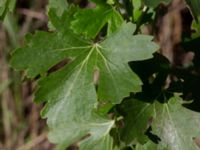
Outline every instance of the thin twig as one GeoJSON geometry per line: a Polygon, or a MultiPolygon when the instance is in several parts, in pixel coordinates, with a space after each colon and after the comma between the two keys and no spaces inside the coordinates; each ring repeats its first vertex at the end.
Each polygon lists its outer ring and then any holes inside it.
{"type": "Polygon", "coordinates": [[[46,15],[42,12],[37,12],[29,9],[21,8],[19,9],[18,10],[19,14],[22,14],[27,16],[33,18],[41,20],[46,20],[47,19],[46,15]]]}

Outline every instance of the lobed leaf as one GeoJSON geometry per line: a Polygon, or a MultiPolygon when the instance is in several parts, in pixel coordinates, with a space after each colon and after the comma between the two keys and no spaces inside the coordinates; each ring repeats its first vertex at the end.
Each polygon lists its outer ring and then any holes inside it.
{"type": "Polygon", "coordinates": [[[121,111],[124,118],[124,127],[120,130],[120,134],[121,140],[125,142],[128,145],[135,143],[136,145],[138,142],[144,144],[148,139],[148,138],[145,134],[146,131],[150,125],[149,122],[150,118],[154,116],[154,107],[152,107],[152,104],[143,102],[135,99],[129,99],[120,105],[120,113],[121,111]]]}
{"type": "Polygon", "coordinates": [[[57,1],[53,0],[49,0],[48,2],[48,6],[47,7],[48,11],[52,9],[56,9],[56,15],[58,16],[62,16],[62,15],[66,10],[67,12],[68,6],[69,8],[67,1],[65,0],[55,0],[57,1]]]}
{"type": "Polygon", "coordinates": [[[160,103],[155,104],[155,118],[153,122],[152,127],[153,133],[157,134],[161,139],[161,140],[157,147],[161,149],[167,148],[169,150],[190,150],[188,149],[194,150],[198,150],[199,148],[198,147],[193,140],[195,138],[199,138],[200,134],[199,128],[200,122],[200,117],[199,113],[190,110],[185,108],[181,105],[182,100],[178,97],[174,97],[170,99],[168,103],[164,104],[160,104],[160,103]]]}
{"type": "Polygon", "coordinates": [[[123,22],[123,19],[119,13],[113,7],[109,5],[104,2],[100,1],[92,1],[96,3],[96,7],[94,8],[80,10],[75,13],[75,19],[72,23],[72,27],[75,32],[81,34],[82,34],[89,38],[95,38],[102,28],[107,24],[107,33],[108,35],[114,32],[120,27],[123,22]]]}
{"type": "Polygon", "coordinates": [[[91,149],[98,150],[104,149],[109,150],[113,147],[113,141],[109,134],[110,131],[114,124],[114,120],[109,120],[98,116],[94,111],[98,104],[98,100],[106,103],[119,104],[124,97],[129,96],[130,92],[137,92],[141,90],[141,86],[142,84],[138,76],[129,68],[128,63],[129,61],[146,59],[151,58],[153,53],[158,49],[157,45],[152,42],[152,37],[141,35],[133,36],[135,25],[128,23],[123,23],[119,29],[108,37],[103,41],[98,43],[94,43],[76,34],[70,29],[69,25],[73,17],[73,9],[69,9],[69,13],[63,13],[62,17],[54,17],[55,12],[52,9],[51,22],[58,31],[53,33],[42,32],[38,32],[34,35],[27,35],[27,44],[22,48],[17,49],[13,54],[11,61],[11,64],[15,69],[26,70],[27,76],[33,78],[39,74],[43,74],[54,65],[66,58],[71,58],[71,62],[62,68],[48,76],[44,76],[39,82],[39,88],[36,94],[35,102],[47,102],[42,112],[42,116],[47,119],[50,130],[49,138],[52,142],[57,143],[64,149],[71,144],[80,141],[79,143],[80,149],[85,150],[91,149]],[[96,92],[94,80],[94,73],[95,71],[99,72],[98,87],[96,92]]]}

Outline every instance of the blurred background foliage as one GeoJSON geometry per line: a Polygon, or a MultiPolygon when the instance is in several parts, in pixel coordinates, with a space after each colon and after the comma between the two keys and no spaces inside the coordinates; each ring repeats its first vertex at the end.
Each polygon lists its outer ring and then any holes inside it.
{"type": "MultiPolygon", "coordinates": [[[[35,86],[34,81],[27,81],[20,72],[15,71],[9,68],[9,63],[10,55],[14,49],[18,47],[23,44],[24,37],[26,33],[35,31],[36,30],[47,30],[47,17],[45,13],[48,1],[32,0],[29,1],[25,0],[16,0],[16,6],[12,4],[15,9],[13,13],[3,14],[5,16],[4,21],[0,21],[0,119],[0,150],[32,150],[30,149],[41,150],[47,149],[49,150],[54,149],[54,146],[48,142],[45,121],[41,119],[39,114],[42,107],[33,103],[33,93],[35,86]]],[[[11,7],[9,11],[13,10],[11,7]]]]}

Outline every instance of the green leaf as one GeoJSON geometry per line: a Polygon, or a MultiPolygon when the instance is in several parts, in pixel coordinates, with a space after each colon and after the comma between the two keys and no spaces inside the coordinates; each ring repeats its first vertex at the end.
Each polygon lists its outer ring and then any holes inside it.
{"type": "Polygon", "coordinates": [[[63,13],[67,10],[68,6],[67,0],[49,0],[49,3],[47,7],[48,13],[50,9],[56,9],[56,15],[58,16],[62,16],[63,13]]]}
{"type": "Polygon", "coordinates": [[[64,13],[61,19],[57,17],[56,18],[55,10],[50,11],[50,17],[51,22],[56,29],[61,32],[54,33],[42,32],[41,31],[37,32],[33,35],[29,34],[26,37],[26,43],[25,47],[16,49],[11,60],[10,64],[14,67],[19,70],[26,69],[26,75],[31,78],[33,78],[40,74],[44,74],[49,69],[56,64],[61,61],[68,56],[71,51],[70,50],[82,50],[83,48],[87,48],[89,42],[83,39],[81,39],[76,35],[69,29],[69,24],[72,18],[73,13],[70,11],[74,12],[74,8],[70,8],[68,12],[64,13]]]}
{"type": "Polygon", "coordinates": [[[161,3],[163,3],[167,4],[171,2],[171,0],[143,0],[145,5],[147,5],[147,6],[155,8],[156,7],[161,3]]]}
{"type": "Polygon", "coordinates": [[[15,6],[16,0],[1,0],[0,3],[0,20],[4,19],[4,18],[9,11],[12,12],[14,10],[15,6]]]}
{"type": "Polygon", "coordinates": [[[194,17],[194,18],[198,23],[200,20],[200,10],[199,9],[200,5],[200,1],[198,0],[186,0],[187,4],[190,8],[194,17]]]}
{"type": "Polygon", "coordinates": [[[67,2],[67,0],[49,0],[49,2],[47,6],[47,13],[51,18],[48,23],[48,25],[49,29],[53,31],[54,29],[55,31],[55,28],[51,21],[52,21],[52,18],[55,18],[60,19],[58,18],[63,16],[63,13],[69,12],[71,12],[66,10],[71,9],[67,2]]]}
{"type": "Polygon", "coordinates": [[[134,6],[133,12],[133,16],[134,22],[137,22],[141,16],[142,15],[142,11],[141,8],[142,4],[141,0],[132,0],[133,8],[134,6]]]}
{"type": "Polygon", "coordinates": [[[77,11],[77,13],[75,15],[75,19],[72,23],[72,27],[75,32],[78,33],[82,34],[89,38],[95,38],[100,31],[106,24],[108,25],[107,30],[107,35],[109,35],[115,31],[120,27],[123,22],[123,19],[119,13],[111,6],[103,2],[94,1],[96,2],[96,7],[94,8],[88,9],[84,9],[77,11]]]}
{"type": "Polygon", "coordinates": [[[200,17],[200,8],[199,10],[200,5],[200,1],[198,0],[186,0],[186,1],[189,6],[196,21],[199,21],[200,17]]]}
{"type": "Polygon", "coordinates": [[[71,45],[75,46],[77,50],[79,49],[85,48],[86,42],[78,39],[78,38],[72,36],[74,35],[69,32],[68,31],[68,36],[64,36],[63,34],[57,33],[36,32],[36,34],[32,36],[33,35],[27,35],[26,38],[26,42],[28,43],[25,47],[17,49],[14,53],[12,58],[11,63],[15,68],[19,70],[26,69],[26,73],[28,77],[32,78],[38,75],[39,74],[43,74],[49,69],[59,62],[66,58],[69,51],[66,50],[71,50],[75,49],[71,45]],[[61,41],[63,42],[58,42],[61,41]]]}
{"type": "Polygon", "coordinates": [[[11,61],[11,65],[17,69],[27,69],[27,75],[30,77],[34,77],[40,74],[44,74],[48,69],[73,53],[73,55],[81,55],[78,57],[83,57],[87,58],[89,54],[94,55],[94,60],[96,64],[93,65],[93,72],[90,73],[94,74],[94,70],[99,70],[100,74],[98,89],[98,94],[101,100],[107,100],[114,103],[119,103],[123,97],[128,96],[130,92],[136,92],[140,91],[141,82],[137,76],[130,69],[127,63],[132,60],[141,60],[151,58],[152,54],[157,48],[155,44],[151,42],[152,37],[143,35],[132,36],[135,26],[129,23],[122,26],[120,30],[99,44],[93,44],[89,42],[79,38],[71,32],[65,33],[64,34],[58,33],[50,33],[40,32],[36,33],[33,37],[28,36],[28,44],[23,48],[17,49],[13,55],[11,61]],[[127,37],[125,39],[121,39],[122,35],[127,37]],[[118,43],[122,43],[119,46],[118,43]]]}
{"type": "Polygon", "coordinates": [[[79,141],[85,137],[85,138],[80,144],[80,149],[87,150],[88,147],[93,147],[90,149],[98,150],[98,148],[102,148],[106,150],[110,150],[112,143],[111,137],[109,136],[109,132],[115,122],[106,120],[94,115],[96,115],[91,111],[95,108],[96,100],[96,92],[91,79],[92,77],[92,66],[94,62],[91,58],[94,57],[91,51],[86,58],[83,57],[86,53],[73,62],[68,66],[53,74],[45,78],[39,82],[40,88],[36,94],[36,101],[42,101],[46,99],[47,103],[42,113],[42,117],[48,118],[47,122],[50,128],[49,139],[54,143],[58,143],[63,149],[75,142],[79,141]],[[86,139],[87,134],[89,136],[86,139]],[[94,145],[92,144],[97,143],[94,145]]]}
{"type": "Polygon", "coordinates": [[[182,101],[179,97],[174,97],[170,99],[168,103],[164,104],[156,103],[155,106],[155,117],[152,125],[152,129],[154,133],[158,135],[161,139],[160,143],[158,145],[158,149],[160,148],[162,149],[167,147],[168,150],[197,150],[199,149],[193,140],[193,138],[199,138],[200,136],[200,132],[199,128],[200,122],[200,117],[199,113],[189,110],[185,108],[181,105],[182,101]]]}
{"type": "MultiPolygon", "coordinates": [[[[192,22],[192,26],[191,27],[194,32],[193,31],[191,38],[192,36],[192,39],[198,38],[200,35],[200,26],[198,22],[196,21],[198,20],[193,20],[192,22]]],[[[191,44],[191,46],[192,46],[192,45],[191,44]]]]}
{"type": "Polygon", "coordinates": [[[50,130],[49,138],[52,142],[57,143],[63,148],[64,148],[75,142],[82,140],[79,144],[81,150],[86,150],[90,149],[99,150],[110,150],[112,146],[112,139],[109,134],[109,132],[115,122],[97,116],[93,111],[97,106],[98,100],[108,103],[120,103],[123,98],[129,95],[130,92],[136,92],[141,90],[141,82],[137,75],[129,69],[128,62],[134,60],[141,60],[150,58],[157,49],[157,45],[152,42],[152,37],[150,36],[141,35],[133,36],[135,25],[129,23],[125,23],[114,33],[101,42],[95,43],[86,40],[79,35],[74,34],[69,28],[70,27],[63,24],[69,25],[72,13],[64,13],[63,15],[69,14],[69,16],[62,17],[61,20],[55,17],[51,18],[53,24],[58,29],[58,33],[53,33],[39,32],[32,36],[27,36],[27,44],[22,48],[16,50],[13,55],[11,61],[11,65],[18,69],[26,69],[28,76],[33,78],[39,74],[43,74],[54,65],[66,58],[71,58],[71,63],[46,77],[43,77],[39,82],[39,88],[36,94],[36,102],[46,102],[46,106],[42,112],[42,116],[47,119],[50,130]],[[96,93],[94,82],[93,80],[95,71],[99,72],[98,88],[96,93]],[[59,22],[62,21],[62,18],[68,18],[63,23],[62,29],[59,22]]]}
{"type": "MultiPolygon", "coordinates": [[[[137,144],[135,150],[158,150],[157,147],[157,145],[151,141],[148,141],[147,143],[143,145],[139,144],[137,144]]],[[[161,150],[168,150],[166,149],[158,149],[161,150]]]]}
{"type": "Polygon", "coordinates": [[[121,136],[121,140],[125,142],[127,145],[136,144],[136,150],[149,150],[153,149],[153,150],[157,149],[162,150],[186,150],[190,149],[194,150],[198,150],[197,146],[193,140],[200,137],[199,125],[200,123],[200,117],[199,113],[189,110],[182,106],[183,100],[176,96],[170,99],[167,103],[162,104],[158,102],[151,104],[136,100],[131,100],[129,99],[122,103],[121,106],[120,113],[121,111],[125,121],[124,124],[126,125],[120,130],[121,136]],[[148,127],[148,122],[150,117],[154,117],[151,123],[152,131],[151,130],[152,135],[159,136],[160,140],[157,145],[150,141],[143,145],[139,144],[145,142],[144,132],[148,127]]]}
{"type": "Polygon", "coordinates": [[[75,5],[70,5],[67,9],[67,10],[63,12],[61,16],[60,17],[57,13],[57,9],[51,8],[53,9],[50,9],[48,13],[49,19],[49,21],[55,29],[56,30],[63,33],[64,35],[64,32],[72,32],[70,28],[71,21],[74,19],[74,13],[80,8],[73,6],[75,5]]]}
{"type": "Polygon", "coordinates": [[[144,143],[147,141],[147,137],[145,134],[146,131],[149,125],[148,125],[150,118],[154,116],[154,107],[152,107],[152,104],[143,102],[135,99],[129,99],[120,105],[121,110],[119,111],[123,113],[124,121],[124,126],[121,130],[120,132],[121,134],[121,140],[125,142],[128,145],[140,142],[140,143],[144,143]]]}
{"type": "Polygon", "coordinates": [[[107,2],[106,0],[107,4],[112,5],[115,3],[115,0],[107,0],[107,2]]]}

